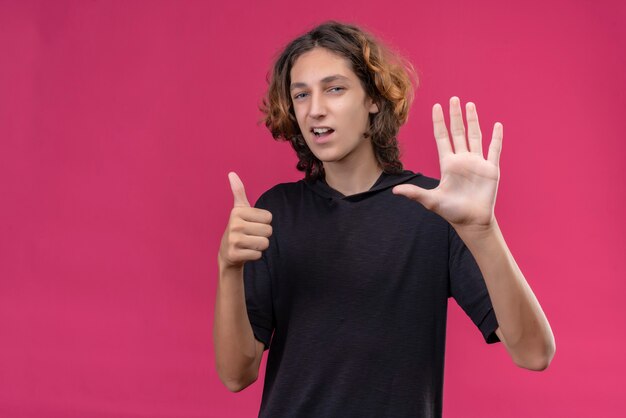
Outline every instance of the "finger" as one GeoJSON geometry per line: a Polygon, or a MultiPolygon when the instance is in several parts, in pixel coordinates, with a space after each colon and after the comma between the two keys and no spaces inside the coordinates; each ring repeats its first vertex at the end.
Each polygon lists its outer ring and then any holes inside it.
{"type": "Polygon", "coordinates": [[[237,254],[237,259],[244,262],[247,261],[251,261],[260,259],[262,257],[262,253],[261,251],[246,249],[238,249],[236,250],[237,254]]]}
{"type": "Polygon", "coordinates": [[[252,236],[269,237],[272,235],[272,226],[266,223],[251,222],[247,222],[242,229],[242,231],[244,234],[252,236]]]}
{"type": "Polygon", "coordinates": [[[476,107],[474,103],[468,102],[466,105],[466,114],[468,129],[468,139],[470,152],[478,154],[483,158],[482,140],[482,136],[479,124],[476,107]]]}
{"type": "Polygon", "coordinates": [[[265,237],[261,237],[244,235],[238,240],[236,247],[243,250],[247,249],[248,250],[262,251],[266,250],[269,246],[269,240],[265,237]]]}
{"type": "Polygon", "coordinates": [[[440,160],[444,157],[453,152],[445,122],[441,105],[437,103],[433,106],[432,113],[433,125],[436,142],[440,160]]]}
{"type": "Polygon", "coordinates": [[[404,196],[421,204],[428,209],[432,209],[436,206],[436,201],[435,192],[432,190],[428,190],[414,185],[406,184],[402,184],[394,187],[391,191],[395,194],[404,196]]]}
{"type": "Polygon", "coordinates": [[[232,211],[232,215],[238,216],[245,221],[250,222],[265,224],[269,224],[272,219],[272,213],[267,210],[258,208],[251,207],[235,206],[232,211]]]}
{"type": "Polygon", "coordinates": [[[490,144],[488,154],[488,161],[492,163],[497,166],[499,166],[500,155],[502,150],[503,130],[503,125],[497,121],[494,126],[491,143],[490,144]]]}
{"type": "Polygon", "coordinates": [[[242,182],[238,176],[235,172],[229,172],[228,176],[231,188],[234,198],[234,205],[235,207],[239,206],[243,206],[250,207],[250,204],[246,196],[244,186],[242,182]]]}
{"type": "Polygon", "coordinates": [[[460,101],[458,97],[454,96],[450,99],[450,128],[454,146],[454,153],[468,152],[465,130],[462,113],[460,105],[460,101]]]}

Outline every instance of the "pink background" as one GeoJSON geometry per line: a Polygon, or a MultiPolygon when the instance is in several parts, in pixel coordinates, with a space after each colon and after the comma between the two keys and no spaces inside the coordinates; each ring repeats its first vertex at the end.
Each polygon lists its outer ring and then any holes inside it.
{"type": "Polygon", "coordinates": [[[509,245],[550,320],[557,342],[557,354],[549,370],[538,374],[515,367],[501,345],[487,346],[474,326],[453,301],[450,307],[443,414],[448,417],[618,417],[626,408],[622,384],[626,369],[623,350],[626,341],[624,205],[626,201],[624,114],[626,110],[626,35],[624,2],[554,1],[524,2],[524,6],[499,1],[399,2],[309,2],[277,1],[241,2],[5,1],[0,2],[0,403],[1,417],[253,417],[258,413],[264,372],[257,383],[238,394],[229,393],[215,372],[212,336],[218,245],[233,203],[226,175],[232,169],[242,177],[251,201],[278,182],[299,180],[295,156],[287,143],[275,143],[259,120],[257,105],[266,87],[265,76],[275,54],[288,40],[330,17],[361,24],[403,52],[419,69],[421,80],[409,122],[400,135],[405,167],[434,177],[440,176],[429,111],[434,102],[446,104],[451,95],[476,102],[486,139],[495,121],[504,123],[502,177],[496,213],[509,245]]]}

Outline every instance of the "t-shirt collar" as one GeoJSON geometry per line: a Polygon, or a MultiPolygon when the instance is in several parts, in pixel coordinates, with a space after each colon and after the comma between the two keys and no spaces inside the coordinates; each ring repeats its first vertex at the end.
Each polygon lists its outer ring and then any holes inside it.
{"type": "Polygon", "coordinates": [[[316,193],[330,199],[337,199],[351,201],[358,201],[399,184],[404,183],[413,178],[422,174],[418,173],[414,173],[409,170],[405,170],[399,174],[393,174],[382,172],[380,176],[369,190],[348,196],[346,196],[329,186],[323,178],[320,178],[316,180],[305,180],[304,182],[316,193]]]}

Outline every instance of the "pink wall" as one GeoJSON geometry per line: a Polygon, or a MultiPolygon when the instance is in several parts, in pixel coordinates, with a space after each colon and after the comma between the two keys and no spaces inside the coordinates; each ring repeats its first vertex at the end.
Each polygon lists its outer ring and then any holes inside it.
{"type": "Polygon", "coordinates": [[[276,143],[258,121],[257,105],[265,88],[265,74],[277,49],[314,24],[332,18],[363,24],[405,53],[420,70],[421,82],[408,124],[400,134],[406,168],[438,177],[437,155],[430,122],[430,107],[455,95],[476,102],[487,138],[495,121],[502,121],[505,129],[501,184],[496,212],[507,241],[552,324],[558,349],[550,369],[539,374],[514,367],[501,345],[485,346],[477,330],[453,302],[450,311],[444,399],[446,417],[618,417],[626,407],[621,380],[626,372],[623,348],[626,341],[624,205],[626,201],[624,115],[626,108],[626,35],[624,2],[606,1],[602,7],[581,1],[525,2],[522,6],[495,1],[374,3],[321,1],[298,4],[292,1],[232,2],[0,1],[0,417],[252,417],[258,412],[263,378],[242,393],[232,394],[221,385],[215,371],[211,333],[216,285],[216,252],[232,203],[226,172],[236,170],[245,183],[251,202],[275,183],[300,179],[290,146],[276,143]]]}

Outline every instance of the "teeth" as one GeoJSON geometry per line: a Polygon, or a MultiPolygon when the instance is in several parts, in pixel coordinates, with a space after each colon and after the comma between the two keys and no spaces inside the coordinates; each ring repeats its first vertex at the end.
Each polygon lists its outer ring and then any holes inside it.
{"type": "Polygon", "coordinates": [[[322,134],[327,132],[331,129],[329,128],[314,128],[313,131],[316,134],[322,134]]]}

